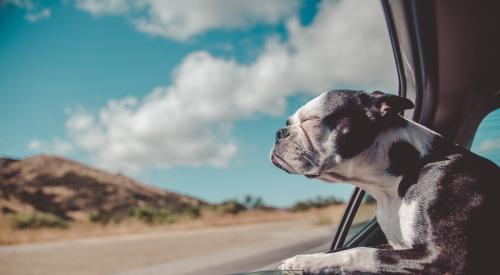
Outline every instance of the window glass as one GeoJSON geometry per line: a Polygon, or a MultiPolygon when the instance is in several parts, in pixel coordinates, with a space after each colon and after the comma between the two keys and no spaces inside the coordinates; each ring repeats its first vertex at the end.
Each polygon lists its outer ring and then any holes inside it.
{"type": "Polygon", "coordinates": [[[376,216],[377,204],[375,199],[366,192],[365,195],[356,213],[352,224],[349,230],[345,240],[344,245],[346,244],[362,230],[376,216]]]}
{"type": "Polygon", "coordinates": [[[498,110],[493,111],[486,116],[480,124],[476,133],[471,147],[471,151],[491,160],[498,165],[500,165],[500,109],[496,109],[498,110]]]}

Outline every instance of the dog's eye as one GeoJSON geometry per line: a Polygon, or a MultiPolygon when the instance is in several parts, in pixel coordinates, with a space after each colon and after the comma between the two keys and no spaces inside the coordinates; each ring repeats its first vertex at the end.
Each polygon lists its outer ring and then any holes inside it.
{"type": "Polygon", "coordinates": [[[308,117],[303,119],[299,122],[301,123],[305,123],[304,122],[316,119],[319,119],[319,117],[308,117]]]}
{"type": "Polygon", "coordinates": [[[342,125],[345,119],[344,117],[340,117],[336,115],[332,115],[327,117],[322,121],[324,125],[331,129],[333,129],[337,128],[342,125]]]}
{"type": "Polygon", "coordinates": [[[286,126],[290,126],[291,124],[291,123],[290,119],[287,119],[286,124],[286,126]]]}

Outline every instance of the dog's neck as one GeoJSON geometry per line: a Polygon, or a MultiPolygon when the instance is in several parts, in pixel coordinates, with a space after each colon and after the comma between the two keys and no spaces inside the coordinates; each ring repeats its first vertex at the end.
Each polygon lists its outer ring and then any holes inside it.
{"type": "Polygon", "coordinates": [[[418,154],[418,158],[423,158],[428,155],[432,148],[433,141],[441,135],[419,124],[399,116],[399,119],[405,121],[404,126],[388,128],[380,132],[369,147],[357,156],[351,159],[343,160],[337,160],[337,163],[331,168],[325,170],[320,178],[330,182],[347,182],[358,186],[372,194],[374,198],[383,200],[387,196],[391,196],[397,193],[397,188],[402,176],[388,172],[391,165],[391,161],[389,153],[394,144],[403,142],[412,146],[418,154]],[[388,191],[393,189],[393,193],[388,191]],[[388,192],[392,194],[385,194],[388,192]]]}
{"type": "Polygon", "coordinates": [[[439,135],[431,130],[411,121],[401,118],[407,121],[404,126],[395,128],[389,128],[381,132],[375,139],[371,146],[355,158],[339,162],[334,169],[327,170],[321,179],[332,182],[346,182],[355,185],[368,192],[377,202],[378,206],[377,213],[378,221],[390,242],[394,247],[403,247],[412,241],[405,240],[401,233],[400,210],[402,203],[402,199],[398,191],[399,184],[405,175],[395,175],[389,172],[391,161],[389,154],[391,148],[394,144],[403,142],[409,144],[414,147],[420,158],[423,158],[431,152],[433,142],[439,135]]]}

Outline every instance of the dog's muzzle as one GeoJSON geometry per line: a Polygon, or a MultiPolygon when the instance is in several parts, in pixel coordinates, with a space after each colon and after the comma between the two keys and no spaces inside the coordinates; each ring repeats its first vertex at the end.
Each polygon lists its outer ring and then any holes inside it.
{"type": "Polygon", "coordinates": [[[274,149],[271,155],[271,162],[277,167],[285,171],[286,172],[291,174],[294,173],[294,169],[281,157],[274,152],[274,149]]]}

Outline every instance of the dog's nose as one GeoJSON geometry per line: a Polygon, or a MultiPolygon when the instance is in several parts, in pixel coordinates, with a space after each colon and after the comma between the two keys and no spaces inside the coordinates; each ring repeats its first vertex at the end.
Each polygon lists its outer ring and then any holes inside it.
{"type": "Polygon", "coordinates": [[[290,133],[287,128],[283,128],[279,129],[276,133],[276,139],[277,141],[284,138],[288,137],[290,134],[290,133]]]}

